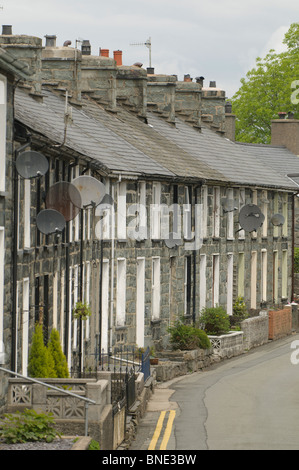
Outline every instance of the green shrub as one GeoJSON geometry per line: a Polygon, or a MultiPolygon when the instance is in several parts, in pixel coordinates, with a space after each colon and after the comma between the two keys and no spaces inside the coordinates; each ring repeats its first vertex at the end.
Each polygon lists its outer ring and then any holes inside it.
{"type": "Polygon", "coordinates": [[[41,378],[55,378],[54,362],[52,357],[44,343],[42,325],[36,323],[35,331],[32,338],[32,344],[29,352],[28,369],[28,374],[30,377],[41,378]]]}
{"type": "Polygon", "coordinates": [[[230,331],[230,323],[229,316],[223,308],[224,307],[216,306],[218,307],[206,308],[202,310],[200,318],[200,322],[203,326],[205,332],[210,335],[216,335],[225,334],[230,331]]]}
{"type": "Polygon", "coordinates": [[[68,378],[69,376],[67,361],[61,347],[59,334],[57,330],[53,329],[51,332],[50,339],[48,345],[48,349],[53,359],[54,363],[55,377],[60,378],[68,378]]]}
{"type": "Polygon", "coordinates": [[[233,306],[233,314],[230,318],[230,322],[232,326],[235,326],[240,327],[240,323],[247,318],[248,318],[248,314],[246,305],[244,301],[244,298],[239,296],[236,300],[233,306]]]}
{"type": "Polygon", "coordinates": [[[4,419],[0,420],[0,435],[5,441],[5,442],[10,444],[37,441],[41,441],[52,442],[56,437],[60,437],[58,433],[55,431],[53,417],[43,413],[38,413],[32,409],[26,409],[22,412],[18,411],[14,414],[5,414],[4,419]]]}
{"type": "Polygon", "coordinates": [[[206,333],[200,329],[194,326],[184,324],[183,321],[178,320],[174,325],[174,326],[169,328],[168,330],[170,334],[170,341],[172,345],[175,349],[188,350],[200,348],[201,349],[206,349],[212,347],[206,333]]]}
{"type": "Polygon", "coordinates": [[[89,445],[88,450],[100,450],[100,447],[99,442],[92,439],[89,445]]]}
{"type": "Polygon", "coordinates": [[[294,256],[294,271],[295,273],[299,273],[299,248],[295,247],[294,256]]]}

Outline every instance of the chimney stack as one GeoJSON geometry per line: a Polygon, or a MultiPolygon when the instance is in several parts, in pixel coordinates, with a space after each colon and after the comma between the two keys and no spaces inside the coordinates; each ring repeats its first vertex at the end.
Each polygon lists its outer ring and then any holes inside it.
{"type": "Polygon", "coordinates": [[[299,156],[299,120],[293,118],[293,113],[279,112],[279,119],[275,120],[272,120],[271,131],[271,144],[273,145],[284,146],[289,149],[293,153],[299,156]]]}
{"type": "Polygon", "coordinates": [[[56,35],[46,35],[45,38],[46,40],[45,47],[56,47],[56,35]]]}
{"type": "Polygon", "coordinates": [[[12,25],[2,25],[2,35],[12,35],[12,25]]]}
{"type": "Polygon", "coordinates": [[[118,66],[122,66],[122,51],[118,50],[116,51],[114,51],[114,60],[116,61],[116,65],[118,66]]]}
{"type": "Polygon", "coordinates": [[[83,40],[82,43],[81,47],[81,51],[82,55],[91,55],[91,46],[89,40],[83,40]]]}
{"type": "Polygon", "coordinates": [[[108,57],[109,59],[109,49],[104,49],[100,48],[99,53],[100,56],[103,57],[108,57]]]}

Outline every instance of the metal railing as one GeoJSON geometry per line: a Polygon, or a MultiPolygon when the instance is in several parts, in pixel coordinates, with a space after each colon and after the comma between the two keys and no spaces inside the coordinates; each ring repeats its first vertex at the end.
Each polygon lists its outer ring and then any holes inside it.
{"type": "Polygon", "coordinates": [[[64,389],[62,389],[47,383],[39,380],[24,376],[20,374],[4,368],[0,366],[0,370],[14,376],[19,377],[27,381],[38,384],[57,391],[73,397],[78,399],[82,401],[84,401],[85,413],[85,436],[88,436],[88,408],[89,404],[94,404],[95,406],[96,402],[95,401],[90,399],[74,393],[64,389]]]}

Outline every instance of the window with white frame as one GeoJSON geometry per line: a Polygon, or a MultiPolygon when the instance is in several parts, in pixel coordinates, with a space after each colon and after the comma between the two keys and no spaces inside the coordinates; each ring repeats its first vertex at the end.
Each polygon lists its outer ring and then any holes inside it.
{"type": "Polygon", "coordinates": [[[213,190],[213,237],[219,238],[220,232],[220,187],[214,187],[213,190]]]}
{"type": "Polygon", "coordinates": [[[251,253],[251,308],[256,310],[257,300],[257,254],[256,250],[251,253]]]}
{"type": "Polygon", "coordinates": [[[265,218],[262,226],[262,235],[263,237],[267,237],[268,231],[268,208],[269,202],[268,197],[268,193],[265,189],[262,193],[262,212],[265,218]]]}
{"type": "Polygon", "coordinates": [[[24,180],[24,248],[30,248],[31,244],[31,220],[30,216],[31,208],[31,181],[29,180],[24,180]]]}
{"type": "Polygon", "coordinates": [[[219,284],[220,262],[220,258],[219,254],[215,254],[214,256],[213,254],[213,259],[212,270],[213,268],[212,277],[212,306],[215,307],[220,304],[219,303],[219,284]]]}
{"type": "MultiPolygon", "coordinates": [[[[257,190],[252,190],[252,204],[257,205],[257,190]]],[[[251,231],[251,238],[257,238],[257,231],[253,231],[252,233],[251,231]]]]}
{"type": "Polygon", "coordinates": [[[160,268],[160,258],[155,256],[152,260],[152,320],[158,320],[160,317],[160,275],[161,277],[160,268]]]}
{"type": "Polygon", "coordinates": [[[227,257],[227,311],[228,315],[232,315],[233,313],[233,276],[234,272],[233,259],[233,254],[228,252],[227,257]]]}
{"type": "Polygon", "coordinates": [[[107,355],[108,351],[108,345],[109,323],[109,259],[103,259],[102,282],[102,300],[101,298],[102,305],[101,328],[101,348],[107,355]]]}
{"type": "Polygon", "coordinates": [[[185,186],[184,193],[183,217],[183,222],[184,238],[189,241],[192,237],[192,188],[189,186],[185,186]]]}
{"type": "Polygon", "coordinates": [[[6,77],[0,74],[0,191],[5,191],[6,164],[6,125],[7,103],[7,82],[6,77]]]}
{"type": "Polygon", "coordinates": [[[261,261],[261,271],[262,269],[261,278],[261,282],[262,280],[261,287],[261,300],[262,302],[266,302],[267,300],[267,250],[265,249],[263,249],[261,253],[262,260],[261,261]]]}
{"type": "MultiPolygon", "coordinates": [[[[239,211],[245,204],[245,188],[240,188],[239,191],[239,211]]],[[[242,228],[239,232],[239,237],[240,239],[244,239],[245,237],[245,232],[242,228]]]]}
{"type": "MultiPolygon", "coordinates": [[[[233,211],[229,211],[226,215],[227,215],[227,239],[231,239],[230,240],[234,239],[234,213],[233,211]]],[[[228,200],[233,200],[234,196],[234,192],[233,188],[230,188],[229,187],[227,196],[228,200]]]]}
{"type": "Polygon", "coordinates": [[[276,249],[273,253],[273,301],[276,305],[278,302],[278,275],[279,271],[278,260],[278,252],[276,249]]]}
{"type": "Polygon", "coordinates": [[[283,194],[282,210],[282,214],[284,218],[284,222],[282,228],[282,235],[283,237],[287,237],[288,235],[288,194],[286,193],[283,194]]]}
{"type": "Polygon", "coordinates": [[[126,183],[127,182],[123,181],[118,183],[117,206],[117,235],[118,239],[123,240],[127,239],[126,224],[126,183]]]}
{"type": "MultiPolygon", "coordinates": [[[[273,214],[277,214],[279,211],[279,200],[277,191],[274,195],[274,200],[273,205],[274,210],[273,214]]],[[[279,228],[278,226],[274,226],[273,229],[273,235],[275,238],[278,237],[279,233],[279,228]]]]}
{"type": "Polygon", "coordinates": [[[190,315],[191,311],[191,257],[190,255],[185,257],[185,269],[184,290],[184,295],[185,293],[184,302],[184,311],[185,315],[190,315]]]}
{"type": "Polygon", "coordinates": [[[161,213],[160,211],[161,207],[160,208],[161,202],[161,183],[157,182],[153,184],[152,189],[152,193],[151,216],[151,238],[154,239],[160,239],[161,235],[161,213]]]}
{"type": "Polygon", "coordinates": [[[125,326],[126,316],[126,260],[123,258],[117,258],[117,281],[116,304],[116,326],[120,327],[121,326],[125,326]]]}
{"type": "Polygon", "coordinates": [[[200,257],[200,281],[199,279],[200,285],[200,311],[206,307],[206,267],[207,263],[206,258],[206,254],[201,254],[200,257]]]}
{"type": "Polygon", "coordinates": [[[282,297],[283,299],[287,299],[288,297],[288,252],[287,250],[283,250],[282,253],[282,297]]]}
{"type": "Polygon", "coordinates": [[[207,230],[208,224],[208,187],[204,185],[205,186],[202,186],[201,194],[202,214],[202,222],[201,220],[202,226],[202,237],[205,238],[208,236],[207,230]]]}
{"type": "Polygon", "coordinates": [[[29,278],[23,278],[23,292],[22,315],[22,374],[27,376],[28,359],[29,341],[29,299],[30,295],[29,286],[29,278]]]}

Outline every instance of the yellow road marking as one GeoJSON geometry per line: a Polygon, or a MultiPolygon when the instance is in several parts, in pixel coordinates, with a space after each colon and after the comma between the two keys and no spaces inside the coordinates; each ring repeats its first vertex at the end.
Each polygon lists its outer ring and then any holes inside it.
{"type": "MultiPolygon", "coordinates": [[[[148,448],[148,450],[155,450],[158,440],[160,436],[164,421],[166,413],[166,411],[162,411],[160,414],[152,439],[148,448]]],[[[168,422],[167,423],[162,442],[160,448],[160,450],[165,450],[167,446],[171,433],[173,421],[175,417],[175,411],[171,410],[169,414],[168,422]]]]}

